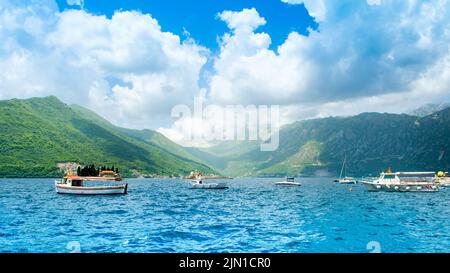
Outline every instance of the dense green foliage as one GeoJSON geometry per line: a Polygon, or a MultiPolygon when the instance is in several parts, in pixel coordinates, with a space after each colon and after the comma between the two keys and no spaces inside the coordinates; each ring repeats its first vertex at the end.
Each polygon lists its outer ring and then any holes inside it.
{"type": "Polygon", "coordinates": [[[96,168],[94,164],[90,164],[92,165],[87,165],[82,167],[80,166],[77,167],[77,172],[75,173],[79,176],[85,177],[88,176],[99,176],[102,170],[103,171],[112,171],[116,173],[117,174],[119,174],[119,172],[118,168],[115,168],[114,165],[111,167],[104,166],[96,168]]]}
{"type": "Polygon", "coordinates": [[[167,150],[162,147],[127,134],[122,128],[118,128],[89,111],[77,106],[69,106],[61,102],[55,97],[47,97],[22,100],[14,99],[0,102],[0,177],[45,177],[62,175],[56,167],[57,162],[77,162],[83,165],[91,164],[102,165],[114,165],[120,167],[123,175],[128,176],[136,172],[146,175],[160,175],[171,176],[186,175],[195,168],[207,173],[215,172],[206,165],[167,150]]]}

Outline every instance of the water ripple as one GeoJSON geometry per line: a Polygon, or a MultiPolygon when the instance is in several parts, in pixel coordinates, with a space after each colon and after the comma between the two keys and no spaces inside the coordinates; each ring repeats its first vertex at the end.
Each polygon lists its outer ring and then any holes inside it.
{"type": "Polygon", "coordinates": [[[230,189],[223,191],[189,190],[185,181],[173,180],[129,179],[130,189],[128,196],[75,196],[55,194],[52,179],[2,179],[0,185],[0,252],[68,252],[67,243],[79,242],[82,252],[367,252],[367,242],[379,241],[384,252],[448,252],[450,248],[450,206],[447,189],[435,194],[423,194],[369,193],[360,185],[353,186],[353,191],[349,192],[347,186],[337,185],[326,179],[303,179],[303,187],[283,188],[273,186],[274,179],[236,179],[230,182],[230,189]]]}

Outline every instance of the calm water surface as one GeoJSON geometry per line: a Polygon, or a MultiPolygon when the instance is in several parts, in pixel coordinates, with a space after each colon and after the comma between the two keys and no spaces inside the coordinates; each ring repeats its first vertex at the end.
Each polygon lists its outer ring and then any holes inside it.
{"type": "Polygon", "coordinates": [[[370,245],[380,246],[382,252],[450,252],[450,189],[445,189],[438,193],[368,193],[363,185],[355,185],[350,193],[348,185],[336,185],[327,178],[302,179],[303,187],[276,187],[272,183],[280,179],[237,179],[230,181],[230,190],[190,190],[186,181],[175,180],[129,179],[129,194],[122,196],[81,196],[59,195],[54,192],[53,179],[0,179],[0,252],[70,252],[73,246],[80,246],[82,252],[370,252],[370,245]]]}

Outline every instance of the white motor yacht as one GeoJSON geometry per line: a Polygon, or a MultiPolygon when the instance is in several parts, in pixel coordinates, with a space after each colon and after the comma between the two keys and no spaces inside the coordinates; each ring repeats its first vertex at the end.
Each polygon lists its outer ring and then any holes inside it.
{"type": "Polygon", "coordinates": [[[369,191],[373,191],[378,192],[378,191],[393,192],[435,192],[439,191],[439,184],[435,182],[435,172],[393,172],[389,171],[381,173],[379,178],[372,181],[367,180],[363,180],[362,183],[367,187],[369,191]]]}
{"type": "Polygon", "coordinates": [[[300,182],[296,182],[294,177],[286,177],[285,181],[276,182],[275,185],[282,186],[301,186],[301,183],[300,182]]]}

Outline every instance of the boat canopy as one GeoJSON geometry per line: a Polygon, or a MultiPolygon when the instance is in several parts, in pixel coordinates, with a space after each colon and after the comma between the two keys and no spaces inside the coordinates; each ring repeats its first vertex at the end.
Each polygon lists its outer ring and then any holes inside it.
{"type": "Polygon", "coordinates": [[[393,173],[385,172],[387,173],[382,173],[382,175],[387,175],[385,174],[390,175],[434,175],[437,173],[433,172],[397,172],[393,173]]]}
{"type": "Polygon", "coordinates": [[[72,175],[69,175],[65,178],[70,178],[73,182],[73,180],[90,181],[116,181],[118,180],[114,177],[88,177],[72,175]]]}
{"type": "Polygon", "coordinates": [[[433,175],[436,173],[434,172],[399,172],[396,174],[403,175],[433,175]]]}

